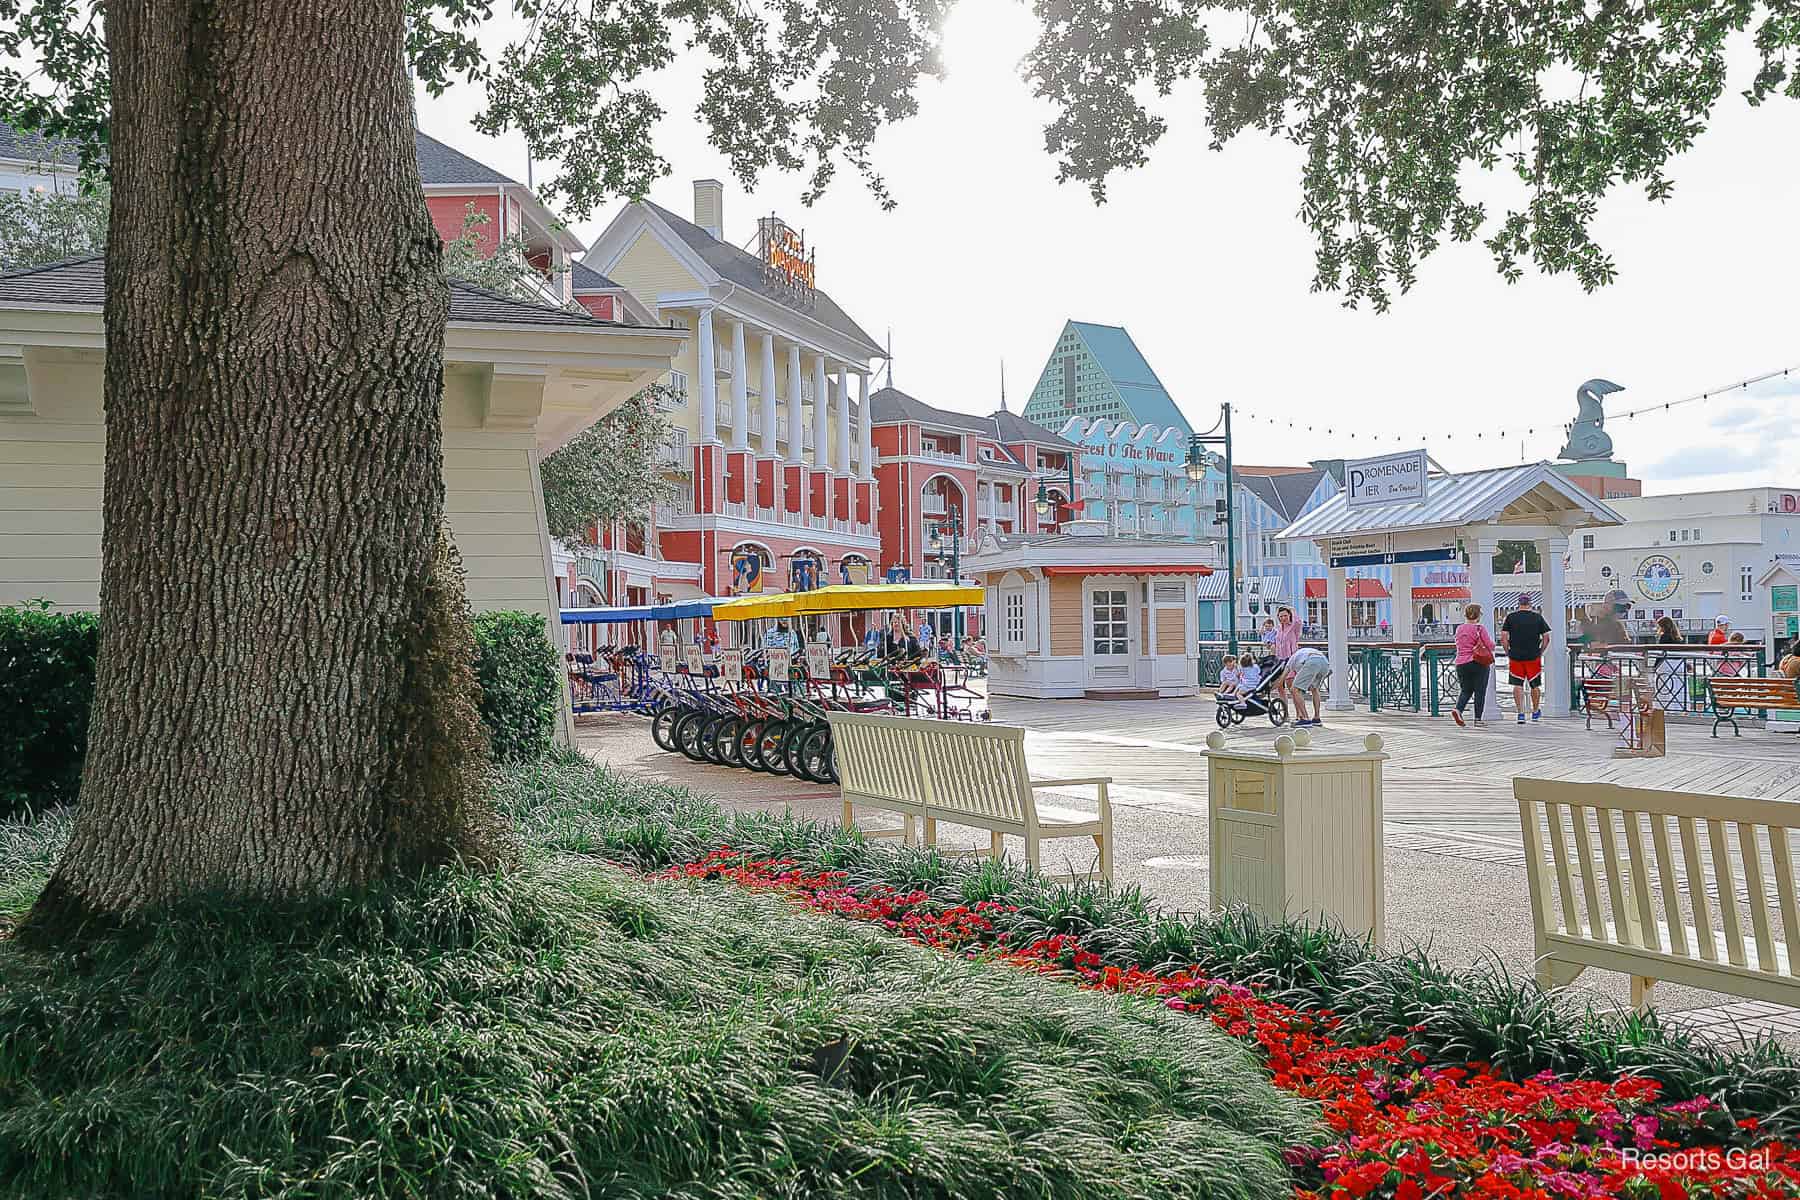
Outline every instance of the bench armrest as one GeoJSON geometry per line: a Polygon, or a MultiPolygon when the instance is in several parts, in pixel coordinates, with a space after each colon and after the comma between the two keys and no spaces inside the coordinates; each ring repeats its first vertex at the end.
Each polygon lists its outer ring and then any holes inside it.
{"type": "Polygon", "coordinates": [[[1112,777],[1085,777],[1078,778],[1033,779],[1029,781],[1030,787],[1034,789],[1063,786],[1103,786],[1112,783],[1112,777]]]}

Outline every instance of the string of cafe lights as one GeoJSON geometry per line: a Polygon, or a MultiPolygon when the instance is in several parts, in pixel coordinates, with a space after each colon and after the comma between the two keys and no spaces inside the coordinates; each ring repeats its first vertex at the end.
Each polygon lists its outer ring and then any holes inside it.
{"type": "MultiPolygon", "coordinates": [[[[1643,415],[1662,412],[1743,392],[1753,385],[1800,372],[1799,363],[1676,399],[1605,414],[1608,425],[1643,415]]],[[[1334,426],[1255,413],[1234,411],[1233,417],[1277,428],[1339,436],[1339,432],[1334,426]]],[[[1454,441],[1454,433],[1422,434],[1416,432],[1395,434],[1362,432],[1343,430],[1351,441],[1361,440],[1376,445],[1385,442],[1405,443],[1411,442],[1454,441]]],[[[1536,435],[1537,427],[1529,426],[1522,429],[1478,430],[1471,434],[1464,430],[1464,442],[1484,441],[1503,442],[1513,438],[1536,435]]],[[[1557,428],[1566,435],[1573,426],[1570,421],[1555,426],[1544,425],[1546,434],[1557,428]]]]}

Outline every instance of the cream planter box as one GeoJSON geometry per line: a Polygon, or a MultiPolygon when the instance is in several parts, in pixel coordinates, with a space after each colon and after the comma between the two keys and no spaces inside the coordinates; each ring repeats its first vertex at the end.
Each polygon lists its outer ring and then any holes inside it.
{"type": "Polygon", "coordinates": [[[1360,753],[1311,752],[1306,731],[1276,739],[1274,751],[1230,749],[1222,732],[1208,736],[1209,791],[1210,901],[1214,910],[1239,904],[1271,920],[1304,916],[1332,921],[1356,936],[1370,935],[1379,945],[1385,934],[1383,858],[1382,765],[1386,760],[1379,735],[1369,734],[1360,753]]]}

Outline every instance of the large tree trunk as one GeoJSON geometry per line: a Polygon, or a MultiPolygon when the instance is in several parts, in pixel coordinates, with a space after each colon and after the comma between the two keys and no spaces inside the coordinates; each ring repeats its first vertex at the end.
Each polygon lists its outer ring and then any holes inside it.
{"type": "Polygon", "coordinates": [[[460,578],[438,541],[443,510],[439,395],[447,292],[415,162],[401,0],[269,0],[223,5],[126,0],[106,5],[112,88],[112,208],[107,265],[106,443],[101,645],[91,738],[73,839],[33,917],[39,931],[125,916],[204,890],[281,898],[359,886],[399,869],[488,848],[480,775],[485,746],[468,687],[469,636],[460,578]]]}

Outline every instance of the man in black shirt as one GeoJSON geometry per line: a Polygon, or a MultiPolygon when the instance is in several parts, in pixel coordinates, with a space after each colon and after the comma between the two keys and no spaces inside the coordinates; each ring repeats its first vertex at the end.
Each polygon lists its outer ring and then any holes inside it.
{"type": "Polygon", "coordinates": [[[1531,693],[1530,721],[1538,721],[1541,715],[1542,659],[1545,641],[1551,630],[1544,618],[1532,608],[1529,597],[1521,597],[1517,609],[1507,616],[1502,625],[1499,642],[1508,655],[1510,681],[1513,688],[1518,724],[1526,723],[1525,691],[1528,686],[1531,693]]]}

